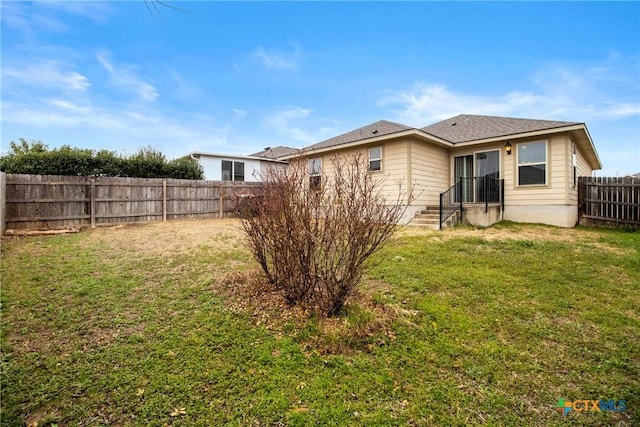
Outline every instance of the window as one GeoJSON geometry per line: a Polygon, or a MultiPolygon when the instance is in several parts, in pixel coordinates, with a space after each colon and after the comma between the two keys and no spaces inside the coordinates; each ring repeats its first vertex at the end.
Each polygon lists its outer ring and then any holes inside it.
{"type": "Polygon", "coordinates": [[[314,189],[318,189],[321,184],[322,162],[322,158],[309,159],[308,168],[310,179],[310,188],[314,189]]]}
{"type": "Polygon", "coordinates": [[[233,180],[236,181],[244,181],[244,162],[234,162],[234,169],[233,180]]]}
{"type": "Polygon", "coordinates": [[[222,160],[222,181],[244,181],[244,162],[237,162],[225,160],[222,160]]]}
{"type": "Polygon", "coordinates": [[[381,171],[382,153],[382,147],[374,147],[369,149],[369,171],[381,171]]]}
{"type": "Polygon", "coordinates": [[[518,155],[518,185],[542,185],[546,184],[546,170],[547,164],[546,156],[547,146],[546,142],[534,142],[530,143],[518,144],[517,157],[518,155]]]}
{"type": "Polygon", "coordinates": [[[233,162],[231,161],[222,160],[222,181],[231,181],[233,176],[232,172],[233,166],[233,162]]]}

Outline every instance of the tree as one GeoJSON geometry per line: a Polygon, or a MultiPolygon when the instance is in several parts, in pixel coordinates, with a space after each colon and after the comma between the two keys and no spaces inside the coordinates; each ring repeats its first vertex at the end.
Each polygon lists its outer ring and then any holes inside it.
{"type": "Polygon", "coordinates": [[[386,200],[382,192],[383,180],[371,175],[363,155],[334,157],[331,176],[322,175],[319,184],[315,178],[311,184],[305,161],[301,159],[293,160],[287,169],[272,169],[263,176],[265,186],[262,195],[246,206],[242,213],[242,226],[247,246],[262,269],[269,283],[281,290],[290,304],[299,304],[321,315],[333,315],[339,312],[347,300],[355,291],[365,271],[367,259],[383,246],[393,234],[399,220],[406,210],[400,183],[395,200],[386,200]]]}

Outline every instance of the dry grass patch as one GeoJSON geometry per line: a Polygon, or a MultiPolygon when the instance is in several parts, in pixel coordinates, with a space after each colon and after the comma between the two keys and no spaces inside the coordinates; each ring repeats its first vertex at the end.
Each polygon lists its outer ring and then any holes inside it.
{"type": "Polygon", "coordinates": [[[288,305],[283,292],[270,285],[259,269],[242,272],[230,272],[221,276],[211,288],[212,292],[224,295],[228,310],[250,316],[255,326],[261,326],[279,333],[295,333],[307,354],[352,354],[358,351],[370,352],[374,347],[387,345],[396,338],[391,326],[395,321],[415,316],[417,311],[404,309],[396,305],[387,305],[376,302],[374,297],[380,285],[376,284],[369,286],[365,283],[362,290],[351,296],[344,308],[339,314],[331,317],[318,317],[313,312],[298,305],[288,305]]]}

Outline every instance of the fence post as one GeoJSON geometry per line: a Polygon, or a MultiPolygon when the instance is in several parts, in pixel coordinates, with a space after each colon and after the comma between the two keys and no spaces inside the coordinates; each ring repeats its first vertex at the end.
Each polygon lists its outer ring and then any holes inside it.
{"type": "Polygon", "coordinates": [[[0,172],[0,235],[3,235],[5,230],[6,224],[6,175],[4,172],[0,172]]]}
{"type": "Polygon", "coordinates": [[[224,216],[224,201],[223,188],[221,184],[219,187],[219,217],[222,219],[224,216]]]}
{"type": "Polygon", "coordinates": [[[163,188],[162,192],[163,192],[162,213],[162,221],[166,223],[167,217],[167,181],[163,179],[163,188]]]}
{"type": "Polygon", "coordinates": [[[92,176],[91,180],[90,195],[90,208],[91,224],[91,228],[95,228],[96,226],[96,178],[92,176]]]}

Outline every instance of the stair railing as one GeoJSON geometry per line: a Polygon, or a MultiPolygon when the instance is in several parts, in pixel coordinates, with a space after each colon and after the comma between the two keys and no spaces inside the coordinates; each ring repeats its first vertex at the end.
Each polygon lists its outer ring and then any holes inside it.
{"type": "Polygon", "coordinates": [[[460,214],[458,217],[458,221],[461,216],[463,208],[462,185],[462,180],[461,179],[444,192],[440,193],[439,216],[439,228],[442,229],[444,222],[450,218],[455,212],[459,210],[460,214]]]}

